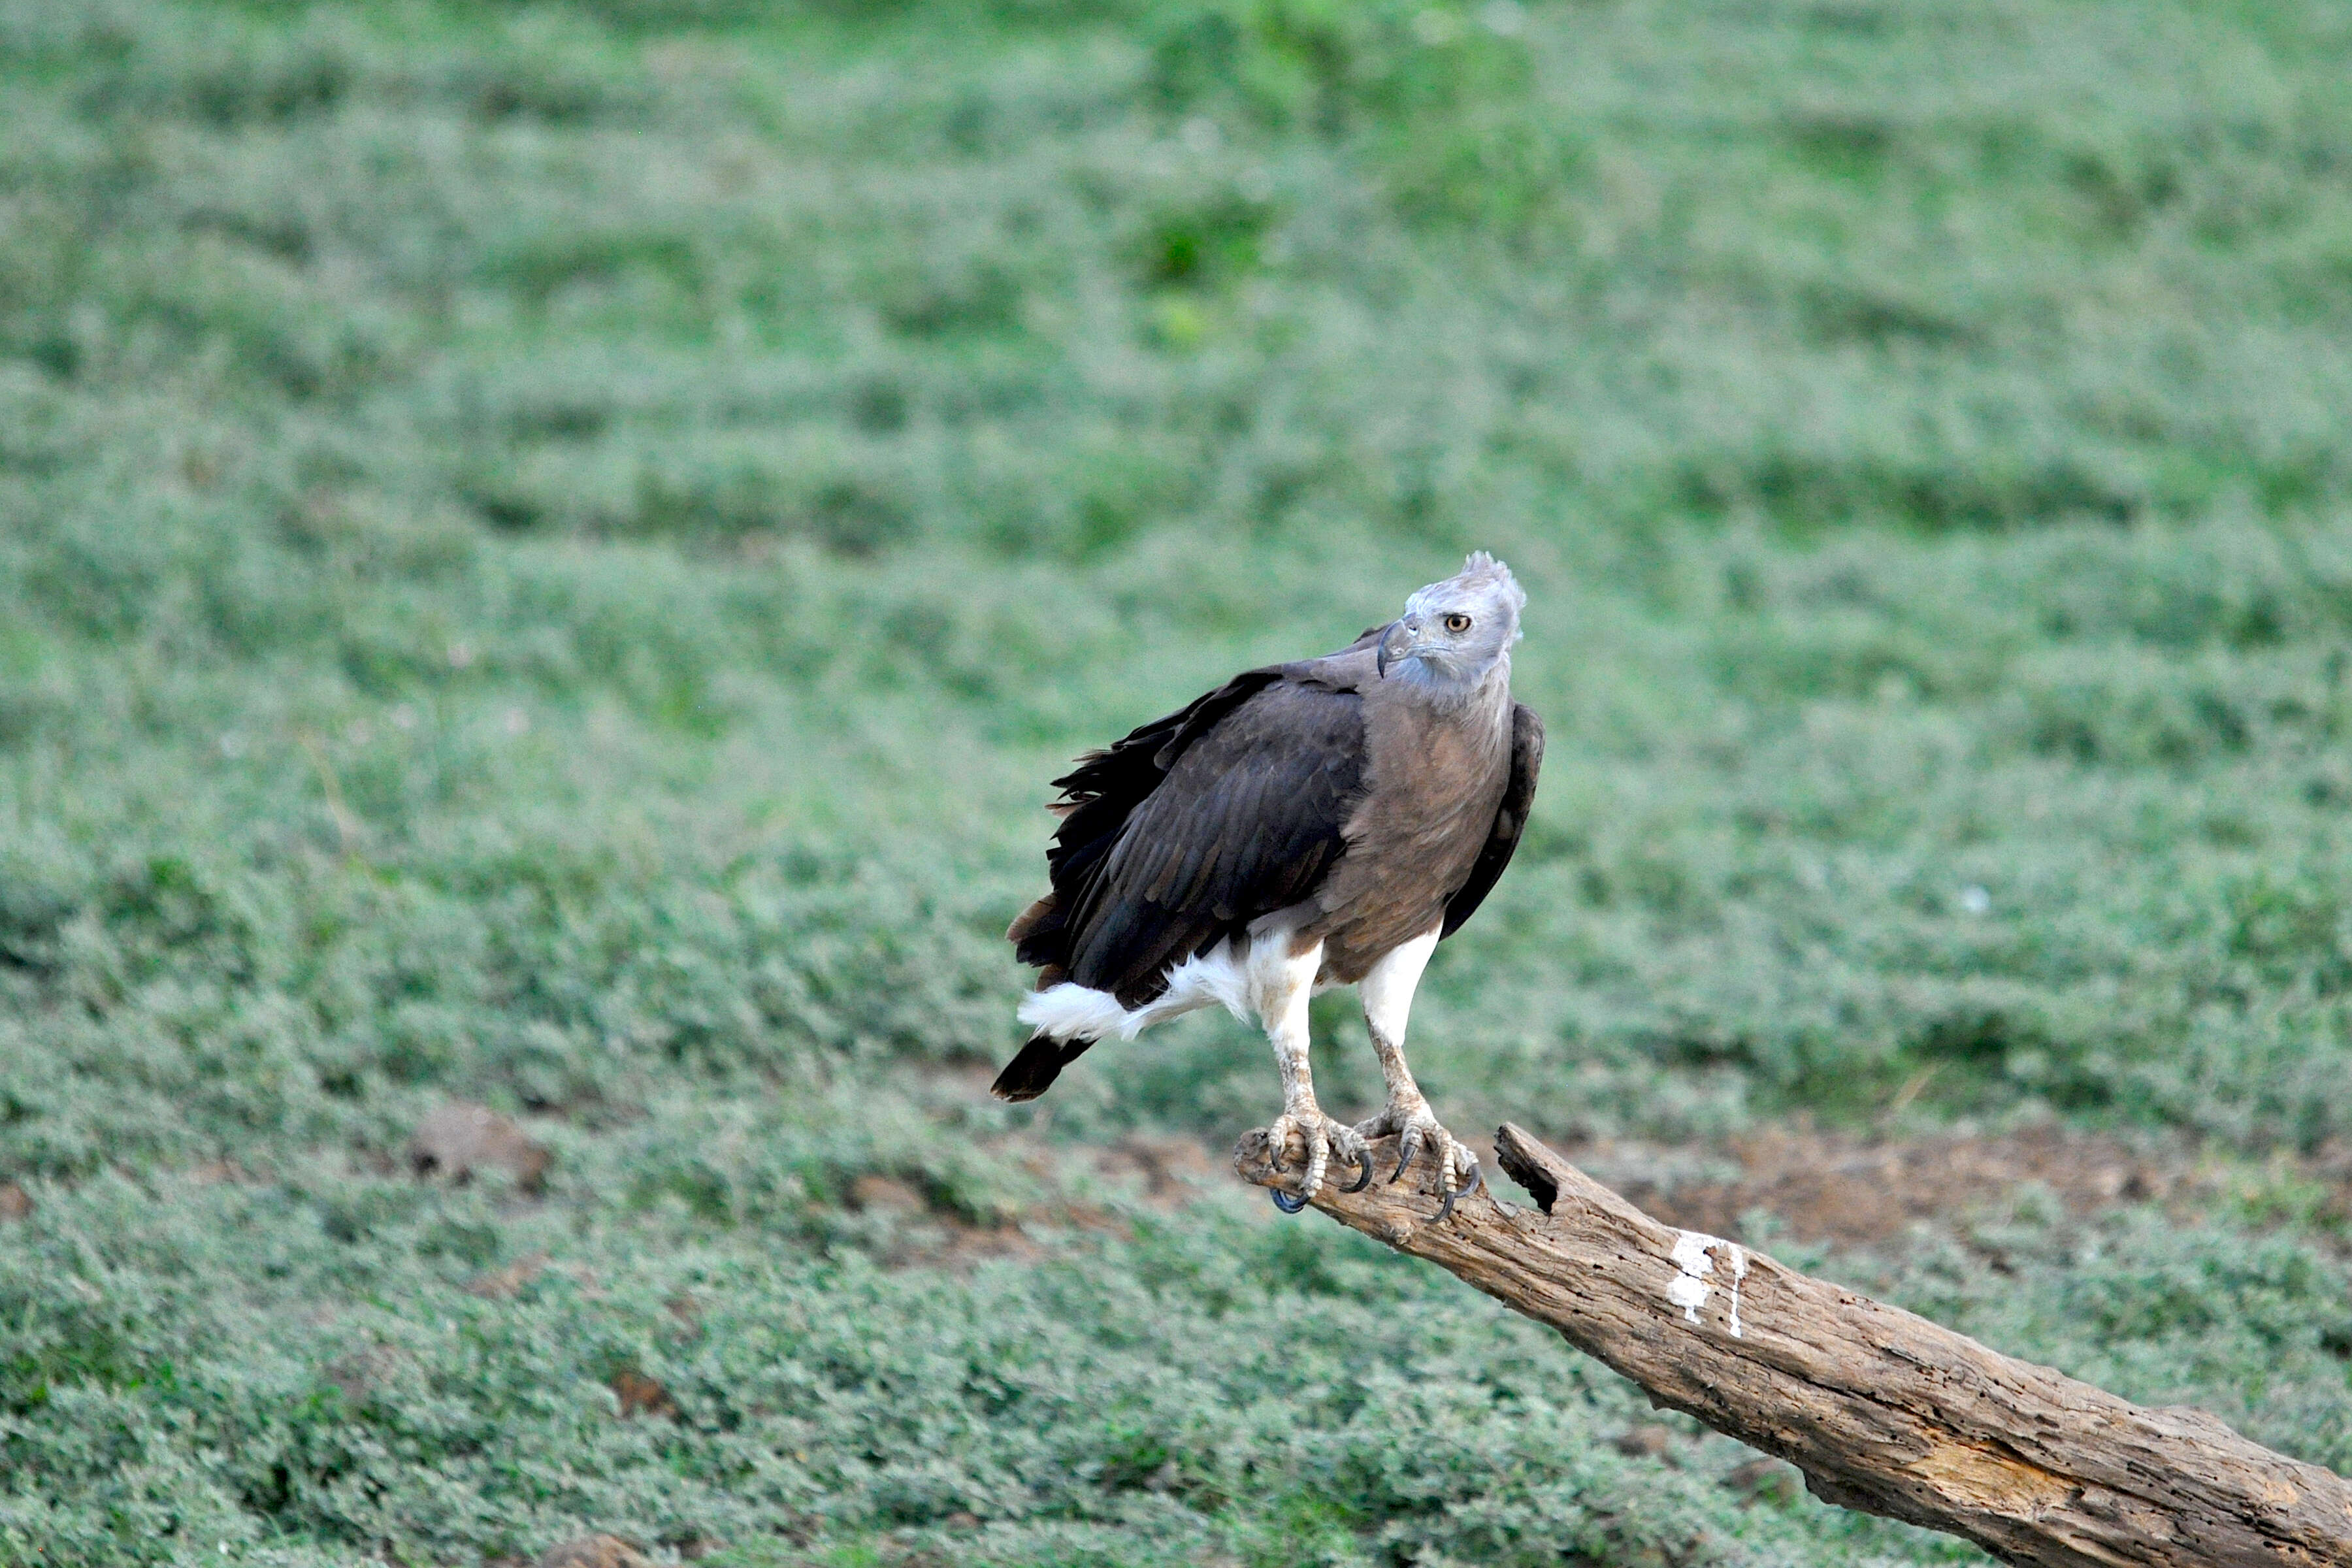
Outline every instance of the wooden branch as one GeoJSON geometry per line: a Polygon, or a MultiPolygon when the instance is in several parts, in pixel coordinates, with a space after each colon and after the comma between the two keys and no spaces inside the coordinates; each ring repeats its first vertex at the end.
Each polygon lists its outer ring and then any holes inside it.
{"type": "MultiPolygon", "coordinates": [[[[2071,1568],[2121,1564],[2352,1564],[2352,1485],[2331,1472],[2259,1447],[2211,1416],[2187,1407],[2144,1409],[2052,1370],[2011,1358],[1904,1310],[1805,1276],[1748,1248],[1655,1222],[1515,1127],[1506,1124],[1496,1138],[1502,1167],[1539,1201],[1540,1214],[1475,1194],[1441,1225],[1426,1175],[1349,1194],[1327,1182],[1315,1205],[1342,1223],[1443,1267],[1639,1384],[1653,1400],[1802,1468],[1811,1490],[1827,1500],[1969,1538],[2009,1563],[2071,1568]]],[[[1246,1134],[1234,1152],[1237,1172],[1256,1184],[1294,1189],[1304,1152],[1294,1144],[1281,1173],[1270,1168],[1265,1131],[1246,1134]]]]}

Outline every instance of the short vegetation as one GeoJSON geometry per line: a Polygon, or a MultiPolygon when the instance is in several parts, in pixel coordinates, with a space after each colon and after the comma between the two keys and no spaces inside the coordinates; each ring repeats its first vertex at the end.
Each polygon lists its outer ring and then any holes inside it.
{"type": "MultiPolygon", "coordinates": [[[[0,58],[0,1562],[460,1565],[521,1560],[586,1531],[727,1564],[1820,1564],[1972,1560],[1966,1548],[1821,1506],[1679,1425],[1661,1453],[1635,1391],[1464,1288],[1208,1173],[1189,1204],[1154,1199],[1112,1152],[1224,1146],[1278,1103],[1263,1042],[1219,1017],[1090,1056],[1033,1110],[986,1100],[1022,979],[998,933],[1039,882],[1045,784],[1064,760],[1253,663],[1337,647],[1477,546],[1505,556],[1533,594],[1517,683],[1552,734],[1542,799],[1515,869],[1423,987],[1412,1056],[1448,1123],[1696,1148],[1772,1123],[1885,1134],[2044,1124],[2194,1153],[2211,1201],[2081,1215],[2027,1200],[1872,1255],[1827,1255],[1755,1215],[1751,1238],[2144,1402],[2196,1404],[2309,1460],[2352,1466],[2352,1309],[2338,1171],[2352,1116],[2352,28],[2339,5],[1920,0],[908,0],[261,3],[4,0],[0,58]],[[451,1100],[490,1106],[552,1152],[542,1179],[414,1170],[411,1131],[451,1100]]],[[[1326,1104],[1368,1114],[1380,1084],[1348,1004],[1318,1006],[1326,1104]]]]}

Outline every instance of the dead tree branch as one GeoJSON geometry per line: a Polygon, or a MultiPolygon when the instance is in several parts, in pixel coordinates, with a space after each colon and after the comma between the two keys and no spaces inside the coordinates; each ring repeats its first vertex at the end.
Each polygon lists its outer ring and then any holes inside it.
{"type": "MultiPolygon", "coordinates": [[[[1441,1267],[1566,1338],[1640,1385],[1653,1400],[1801,1468],[1813,1492],[1828,1500],[1969,1538],[2009,1563],[2080,1568],[2122,1564],[2352,1564],[2352,1485],[2327,1470],[2261,1448],[2214,1418],[2189,1408],[2145,1409],[2049,1369],[2010,1358],[1913,1314],[1798,1273],[1759,1253],[1653,1220],[1512,1125],[1496,1139],[1502,1167],[1538,1199],[1542,1213],[1475,1195],[1434,1224],[1435,1199],[1416,1181],[1348,1194],[1327,1183],[1315,1205],[1342,1223],[1441,1267]]],[[[1300,1150],[1276,1173],[1262,1130],[1244,1136],[1234,1154],[1237,1172],[1257,1185],[1295,1188],[1300,1150]]]]}

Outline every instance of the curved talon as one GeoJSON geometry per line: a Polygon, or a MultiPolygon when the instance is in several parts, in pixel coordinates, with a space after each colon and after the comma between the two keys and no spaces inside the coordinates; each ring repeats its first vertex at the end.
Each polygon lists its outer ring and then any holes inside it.
{"type": "Polygon", "coordinates": [[[1346,1194],[1353,1194],[1361,1191],[1370,1184],[1376,1173],[1376,1162],[1370,1150],[1366,1149],[1361,1153],[1359,1159],[1362,1173],[1353,1184],[1339,1190],[1346,1194]]]}
{"type": "Polygon", "coordinates": [[[1302,1196],[1294,1196],[1278,1189],[1269,1189],[1270,1195],[1276,1207],[1285,1214],[1296,1215],[1307,1206],[1308,1200],[1302,1196]]]}
{"type": "Polygon", "coordinates": [[[1434,1222],[1442,1222],[1452,1214],[1458,1200],[1480,1190],[1486,1186],[1483,1167],[1473,1160],[1467,1184],[1457,1191],[1449,1191],[1444,1194],[1441,1207],[1434,1218],[1434,1222]]]}
{"type": "Polygon", "coordinates": [[[1419,1152],[1424,1140],[1416,1135],[1417,1129],[1409,1127],[1401,1140],[1399,1164],[1389,1179],[1389,1184],[1394,1184],[1402,1179],[1412,1162],[1419,1152]]]}

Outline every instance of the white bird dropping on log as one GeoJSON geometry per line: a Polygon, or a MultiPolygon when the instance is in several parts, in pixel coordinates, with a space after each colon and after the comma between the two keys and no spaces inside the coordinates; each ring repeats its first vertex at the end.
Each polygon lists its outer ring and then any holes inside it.
{"type": "Polygon", "coordinates": [[[1724,1248],[1723,1260],[1732,1280],[1727,1326],[1733,1338],[1744,1337],[1738,1313],[1740,1284],[1748,1269],[1744,1249],[1738,1244],[1701,1233],[1679,1231],[1670,1256],[1678,1271],[1665,1291],[1671,1303],[1683,1309],[1685,1321],[1696,1325],[1701,1322],[1699,1310],[1714,1289],[1706,1279],[1715,1269],[1711,1248],[1724,1248]]]}

